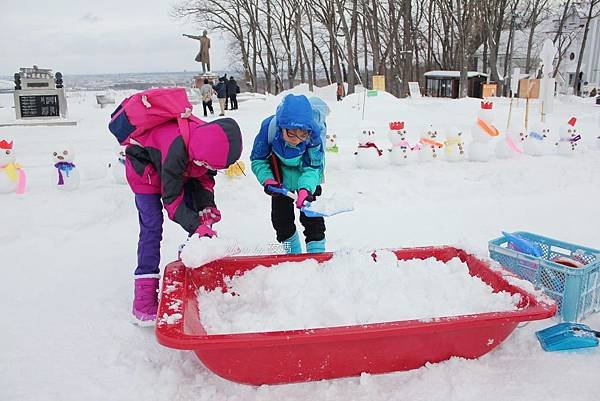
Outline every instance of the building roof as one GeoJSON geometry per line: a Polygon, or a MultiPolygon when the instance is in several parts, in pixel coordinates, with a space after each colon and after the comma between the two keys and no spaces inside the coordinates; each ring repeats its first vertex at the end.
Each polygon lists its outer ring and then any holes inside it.
{"type": "MultiPolygon", "coordinates": [[[[425,77],[430,78],[460,78],[460,71],[449,71],[435,70],[424,73],[425,77]]],[[[468,78],[479,77],[486,77],[489,75],[484,73],[476,71],[468,71],[467,74],[468,78]]]]}

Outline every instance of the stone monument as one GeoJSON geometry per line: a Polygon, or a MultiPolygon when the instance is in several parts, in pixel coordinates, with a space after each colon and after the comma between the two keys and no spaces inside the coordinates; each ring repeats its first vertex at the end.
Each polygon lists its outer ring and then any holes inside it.
{"type": "Polygon", "coordinates": [[[195,60],[197,62],[202,63],[203,74],[204,73],[210,72],[210,56],[209,52],[210,46],[210,40],[207,35],[207,31],[205,29],[202,36],[197,36],[193,35],[183,34],[183,36],[200,41],[200,46],[199,53],[196,55],[195,60]]]}
{"type": "Polygon", "coordinates": [[[13,125],[76,125],[75,121],[67,121],[67,103],[63,84],[62,75],[59,71],[53,75],[51,69],[41,69],[34,65],[32,68],[20,68],[20,72],[14,74],[14,81],[15,85],[14,98],[16,121],[13,125]]]}

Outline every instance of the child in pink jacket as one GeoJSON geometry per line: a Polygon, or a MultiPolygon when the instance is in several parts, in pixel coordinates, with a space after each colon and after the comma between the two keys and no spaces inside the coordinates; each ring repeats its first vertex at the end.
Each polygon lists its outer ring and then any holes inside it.
{"type": "Polygon", "coordinates": [[[226,168],[239,159],[242,149],[242,142],[240,128],[232,118],[224,118],[209,123],[190,121],[189,144],[185,144],[176,121],[167,122],[144,133],[143,146],[134,140],[126,149],[126,174],[128,182],[135,195],[135,201],[138,212],[140,230],[137,254],[137,267],[135,271],[135,286],[133,306],[133,315],[139,325],[153,325],[156,318],[158,303],[160,244],[162,238],[163,206],[167,211],[168,217],[180,225],[190,236],[194,234],[211,237],[215,235],[212,225],[220,220],[221,216],[214,199],[214,190],[216,170],[226,168]]]}

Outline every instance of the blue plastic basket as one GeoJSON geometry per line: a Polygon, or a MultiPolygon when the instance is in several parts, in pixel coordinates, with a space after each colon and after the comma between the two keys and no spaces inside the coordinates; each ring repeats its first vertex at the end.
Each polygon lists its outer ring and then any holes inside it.
{"type": "Polygon", "coordinates": [[[543,253],[541,257],[534,257],[510,248],[506,239],[501,237],[488,242],[490,257],[520,277],[532,282],[536,288],[541,289],[558,303],[558,311],[564,321],[577,322],[589,315],[600,310],[600,250],[593,249],[525,232],[512,233],[538,244],[542,249],[543,253]],[[586,265],[578,269],[570,267],[551,261],[560,256],[568,257],[582,262],[586,265]]]}

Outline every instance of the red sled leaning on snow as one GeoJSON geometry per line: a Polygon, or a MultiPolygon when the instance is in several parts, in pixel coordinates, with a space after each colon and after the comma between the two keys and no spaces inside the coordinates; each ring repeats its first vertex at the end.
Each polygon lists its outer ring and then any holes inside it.
{"type": "Polygon", "coordinates": [[[456,256],[468,265],[470,275],[478,277],[497,291],[522,295],[518,310],[437,318],[429,321],[410,320],[339,327],[253,333],[208,335],[200,322],[199,314],[203,310],[197,299],[197,288],[202,287],[210,291],[221,287],[226,292],[225,278],[243,274],[259,265],[268,267],[285,262],[298,262],[311,258],[323,263],[332,257],[332,253],[289,255],[248,256],[224,258],[195,269],[186,268],[181,262],[173,262],[165,268],[156,332],[158,343],[171,348],[193,351],[206,367],[221,377],[239,383],[255,385],[289,383],[357,376],[363,372],[374,374],[415,369],[429,363],[444,361],[454,356],[471,359],[477,358],[492,350],[508,337],[520,322],[549,318],[556,313],[556,305],[550,299],[540,299],[520,288],[510,284],[504,277],[513,275],[507,271],[491,269],[487,263],[462,250],[450,247],[402,248],[394,251],[399,260],[435,258],[445,263],[456,256]]]}

